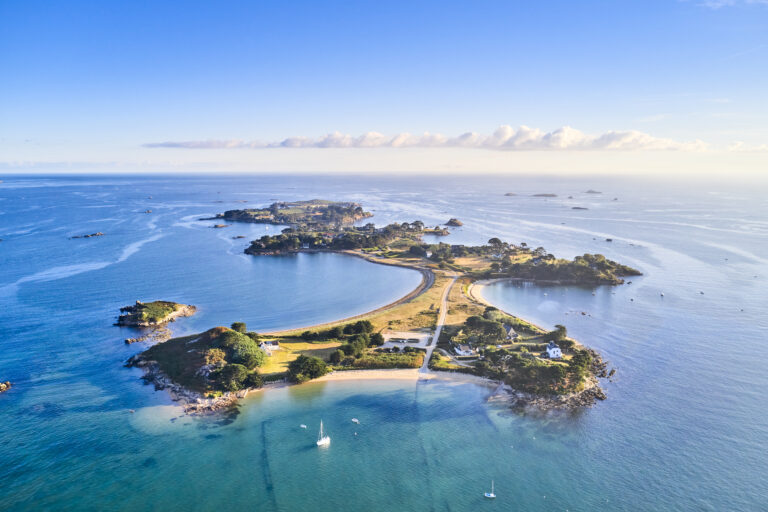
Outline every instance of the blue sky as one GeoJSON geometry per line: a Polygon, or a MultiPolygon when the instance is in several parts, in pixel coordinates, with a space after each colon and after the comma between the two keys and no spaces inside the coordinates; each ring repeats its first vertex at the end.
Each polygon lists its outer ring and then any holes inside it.
{"type": "Polygon", "coordinates": [[[558,158],[556,149],[576,150],[586,167],[600,158],[618,159],[614,153],[656,150],[687,153],[693,167],[703,151],[725,165],[755,169],[767,162],[768,122],[768,3],[761,1],[667,1],[267,2],[89,2],[85,1],[49,2],[0,0],[0,161],[5,168],[52,169],[58,166],[129,170],[214,167],[235,170],[300,170],[318,158],[326,162],[317,168],[366,167],[368,159],[408,161],[413,169],[438,170],[465,157],[492,171],[558,158]],[[493,151],[486,139],[457,150],[453,138],[470,131],[486,138],[502,125],[539,129],[528,146],[502,145],[510,151],[493,151]],[[371,131],[385,135],[384,148],[372,149],[317,149],[319,137],[335,132],[354,137],[339,145],[360,145],[354,138],[371,131]],[[447,138],[437,143],[411,139],[409,149],[393,148],[389,137],[441,133],[447,138]],[[292,137],[308,137],[307,149],[262,148],[292,137]],[[618,146],[595,141],[605,133],[646,133],[650,139],[617,136],[618,146]],[[564,137],[545,138],[565,125],[580,131],[563,146],[564,137]],[[178,142],[198,144],[192,150],[178,142]]]}

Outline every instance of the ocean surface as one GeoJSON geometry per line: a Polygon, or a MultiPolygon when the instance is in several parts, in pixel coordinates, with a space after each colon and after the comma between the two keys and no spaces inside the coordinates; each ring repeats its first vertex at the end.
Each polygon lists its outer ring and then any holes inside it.
{"type": "Polygon", "coordinates": [[[0,381],[12,380],[14,388],[0,396],[0,511],[68,510],[441,511],[768,511],[768,335],[768,189],[764,185],[682,184],[601,178],[560,179],[495,177],[455,178],[255,177],[3,176],[0,193],[0,381]],[[598,252],[644,271],[628,285],[611,288],[546,287],[501,282],[485,288],[485,297],[499,307],[547,327],[564,323],[572,336],[603,353],[618,373],[603,384],[609,399],[580,412],[520,416],[488,397],[492,391],[476,384],[445,381],[346,381],[315,383],[250,395],[231,416],[198,418],[183,416],[166,394],[142,383],[139,370],[123,368],[123,361],[146,346],[122,342],[136,331],[113,326],[120,307],[141,300],[167,299],[197,305],[199,313],[171,324],[177,335],[243,320],[256,331],[304,326],[358,314],[396,300],[419,284],[421,274],[332,253],[253,258],[242,253],[249,240],[281,228],[240,223],[221,230],[199,219],[229,209],[311,197],[358,201],[374,213],[375,224],[419,220],[433,226],[456,216],[465,223],[442,242],[475,244],[493,237],[544,248],[561,257],[598,252]],[[329,449],[319,450],[314,443],[320,418],[334,439],[329,449]],[[493,479],[498,499],[483,500],[493,479]],[[100,231],[106,236],[84,239],[68,238],[100,231]],[[556,198],[530,197],[537,193],[556,193],[556,198]]]}

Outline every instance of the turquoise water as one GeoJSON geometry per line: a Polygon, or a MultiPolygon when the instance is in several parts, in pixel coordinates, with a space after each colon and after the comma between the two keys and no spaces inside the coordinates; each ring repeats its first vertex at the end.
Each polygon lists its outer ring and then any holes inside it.
{"type": "Polygon", "coordinates": [[[287,177],[105,178],[4,178],[0,191],[0,378],[17,384],[0,398],[0,510],[361,510],[736,510],[768,510],[766,384],[765,366],[768,288],[768,207],[764,188],[678,187],[618,181],[480,180],[449,181],[287,177]],[[439,381],[353,381],[316,383],[251,395],[233,417],[185,418],[163,393],[141,384],[139,371],[122,368],[122,362],[142,347],[121,342],[134,331],[111,326],[119,307],[138,299],[171,299],[198,305],[199,314],[172,324],[179,335],[243,319],[256,331],[301,326],[355,314],[387,303],[418,285],[420,274],[330,253],[258,259],[241,254],[247,240],[266,232],[266,226],[236,225],[219,231],[196,219],[244,204],[263,205],[274,199],[357,199],[373,210],[375,223],[421,219],[431,225],[456,216],[466,223],[445,241],[476,243],[494,236],[546,247],[559,256],[598,251],[639,268],[647,274],[620,288],[540,287],[499,283],[486,289],[485,296],[499,306],[547,326],[563,322],[574,336],[603,352],[618,370],[615,382],[605,384],[608,400],[580,413],[522,417],[487,399],[491,390],[474,384],[439,381]],[[319,450],[313,444],[321,417],[334,440],[328,450],[319,450]],[[557,192],[556,200],[501,196],[510,190],[522,193],[557,192]],[[494,478],[498,500],[487,503],[481,495],[494,478]],[[107,236],[71,241],[67,237],[99,231],[107,236]],[[606,191],[600,197],[581,193],[589,187],[606,191]]]}

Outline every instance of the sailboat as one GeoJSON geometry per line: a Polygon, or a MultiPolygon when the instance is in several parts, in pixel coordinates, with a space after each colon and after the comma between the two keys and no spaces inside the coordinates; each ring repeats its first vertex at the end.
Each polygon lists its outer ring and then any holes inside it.
{"type": "Polygon", "coordinates": [[[492,479],[492,487],[490,492],[485,492],[484,494],[485,498],[493,499],[497,498],[496,497],[494,490],[494,482],[492,479]]]}
{"type": "Polygon", "coordinates": [[[321,419],[320,424],[320,428],[317,442],[317,446],[326,446],[330,444],[331,440],[331,439],[323,430],[323,423],[321,419]]]}

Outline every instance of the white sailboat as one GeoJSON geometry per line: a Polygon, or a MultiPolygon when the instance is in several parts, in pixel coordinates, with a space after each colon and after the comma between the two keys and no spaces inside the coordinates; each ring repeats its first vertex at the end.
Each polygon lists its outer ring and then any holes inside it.
{"type": "Polygon", "coordinates": [[[330,444],[331,440],[331,439],[323,430],[323,423],[321,419],[320,424],[320,428],[317,442],[317,446],[326,446],[330,444]]]}
{"type": "Polygon", "coordinates": [[[492,479],[492,487],[490,492],[485,492],[484,494],[485,498],[493,499],[497,498],[496,497],[494,490],[494,482],[492,479]]]}

